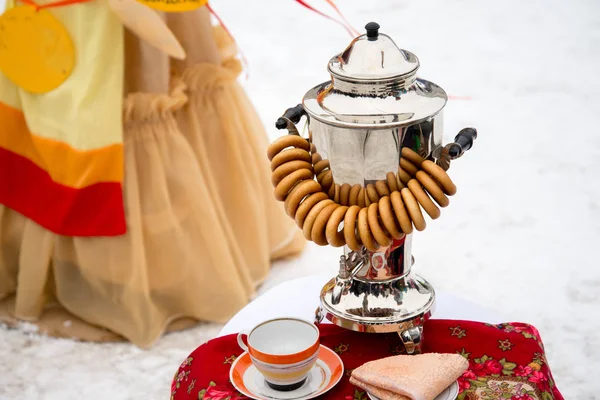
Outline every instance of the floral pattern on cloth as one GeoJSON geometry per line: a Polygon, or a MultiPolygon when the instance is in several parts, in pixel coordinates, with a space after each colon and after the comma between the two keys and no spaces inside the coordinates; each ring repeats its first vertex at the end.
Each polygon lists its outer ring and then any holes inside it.
{"type": "Polygon", "coordinates": [[[247,397],[238,392],[231,384],[230,382],[226,385],[219,386],[214,382],[210,381],[208,388],[200,390],[197,397],[198,400],[240,400],[247,399],[247,397]]]}
{"type": "MultiPolygon", "coordinates": [[[[424,325],[423,352],[434,353],[458,353],[469,360],[469,368],[458,380],[460,390],[458,400],[563,400],[550,371],[539,332],[533,326],[521,323],[508,323],[493,325],[470,321],[430,320],[424,325]]],[[[229,373],[232,363],[242,352],[237,343],[237,334],[214,339],[199,347],[181,364],[174,377],[171,389],[171,400],[247,400],[245,396],[237,391],[229,379],[229,373]]],[[[350,371],[369,361],[403,353],[404,348],[397,334],[372,334],[353,332],[329,324],[319,326],[321,343],[337,352],[343,361],[346,372],[338,385],[318,398],[341,400],[368,400],[367,394],[349,383],[350,371]]]]}
{"type": "MultiPolygon", "coordinates": [[[[506,323],[495,325],[470,322],[461,324],[462,335],[455,335],[455,327],[450,327],[451,336],[435,336],[435,344],[430,338],[424,341],[424,352],[445,352],[456,351],[469,360],[469,368],[458,381],[460,390],[458,400],[494,400],[498,399],[521,400],[540,400],[563,399],[555,384],[546,359],[540,334],[534,326],[521,323],[506,323]],[[461,337],[469,339],[462,348],[458,348],[461,337]]],[[[425,330],[426,334],[432,336],[436,333],[425,330]]],[[[428,322],[429,326],[436,323],[436,320],[428,322]]]]}

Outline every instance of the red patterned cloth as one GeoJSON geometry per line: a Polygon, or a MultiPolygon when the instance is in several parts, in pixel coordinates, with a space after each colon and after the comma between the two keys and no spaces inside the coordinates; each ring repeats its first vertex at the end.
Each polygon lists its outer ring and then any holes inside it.
{"type": "MultiPolygon", "coordinates": [[[[517,400],[564,400],[555,384],[545,357],[544,349],[539,333],[533,326],[520,323],[509,323],[493,325],[476,322],[448,320],[429,320],[424,327],[423,352],[458,353],[469,359],[469,368],[459,380],[460,392],[458,400],[496,400],[500,399],[517,400]]],[[[171,400],[241,400],[247,398],[236,391],[229,380],[229,371],[232,363],[242,352],[237,343],[236,335],[229,335],[212,340],[197,348],[180,366],[172,381],[171,400]]],[[[330,324],[320,325],[322,344],[334,350],[342,358],[345,369],[345,376],[339,384],[320,398],[342,400],[368,400],[366,393],[351,385],[348,380],[351,371],[366,362],[402,353],[405,349],[397,334],[369,334],[352,332],[330,324]]]]}

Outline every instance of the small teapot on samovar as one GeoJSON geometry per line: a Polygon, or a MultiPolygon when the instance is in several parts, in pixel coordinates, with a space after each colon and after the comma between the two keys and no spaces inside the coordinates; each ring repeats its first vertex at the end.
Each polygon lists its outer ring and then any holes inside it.
{"type": "Polygon", "coordinates": [[[342,327],[359,332],[383,333],[398,332],[409,354],[420,352],[423,323],[432,315],[435,303],[435,291],[428,282],[411,271],[414,260],[411,251],[412,232],[426,229],[425,214],[436,220],[457,189],[447,173],[450,163],[472,147],[477,134],[474,128],[461,129],[453,143],[442,146],[442,116],[447,97],[445,91],[434,83],[415,77],[420,63],[414,53],[398,48],[390,37],[379,32],[379,24],[371,22],[366,25],[366,33],[354,39],[346,49],[328,62],[331,79],[309,90],[300,105],[288,109],[275,125],[279,129],[288,129],[289,135],[279,138],[269,147],[268,156],[271,161],[276,198],[285,202],[285,209],[303,231],[305,237],[318,244],[344,248],[339,267],[339,274],[325,285],[321,293],[321,304],[316,313],[317,324],[325,318],[342,327]],[[303,115],[308,118],[308,138],[302,138],[296,126],[303,115]]]}

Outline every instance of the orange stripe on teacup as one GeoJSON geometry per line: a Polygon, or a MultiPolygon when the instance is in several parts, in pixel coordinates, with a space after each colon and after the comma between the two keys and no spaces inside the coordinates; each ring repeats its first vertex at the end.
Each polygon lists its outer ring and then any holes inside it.
{"type": "Polygon", "coordinates": [[[248,351],[252,357],[264,363],[281,365],[298,363],[308,359],[312,356],[318,351],[320,346],[318,337],[314,344],[305,350],[300,352],[291,354],[279,355],[266,354],[259,351],[248,345],[248,351]]]}
{"type": "Polygon", "coordinates": [[[293,318],[276,318],[262,323],[256,326],[248,335],[247,343],[248,353],[255,359],[263,363],[278,365],[295,364],[310,359],[319,349],[320,345],[319,332],[317,327],[309,322],[293,318]],[[296,353],[277,355],[265,353],[262,352],[253,347],[250,342],[250,337],[254,331],[264,325],[279,320],[291,320],[303,323],[312,327],[316,332],[317,337],[312,345],[304,350],[296,353]]]}
{"type": "Polygon", "coordinates": [[[302,369],[292,372],[281,372],[281,373],[270,371],[257,367],[257,368],[262,375],[266,377],[269,381],[277,383],[278,382],[290,381],[299,380],[307,375],[309,371],[314,367],[314,362],[302,369]]]}

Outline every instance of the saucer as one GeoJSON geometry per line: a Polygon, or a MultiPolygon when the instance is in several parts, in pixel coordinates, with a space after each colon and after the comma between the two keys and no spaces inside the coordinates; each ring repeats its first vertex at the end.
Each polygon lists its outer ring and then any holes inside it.
{"type": "Polygon", "coordinates": [[[260,373],[254,366],[251,361],[249,354],[245,352],[235,360],[231,367],[230,374],[230,379],[233,385],[239,392],[252,399],[259,400],[305,400],[314,398],[328,391],[336,385],[342,377],[344,372],[344,367],[342,361],[336,353],[321,344],[317,361],[309,373],[306,381],[300,388],[290,391],[285,392],[275,390],[269,387],[260,373]]]}
{"type": "MultiPolygon", "coordinates": [[[[456,400],[457,396],[458,396],[459,390],[458,382],[454,382],[434,399],[435,400],[456,400]]],[[[379,400],[378,398],[373,395],[369,393],[367,393],[369,398],[372,400],[379,400]]]]}

